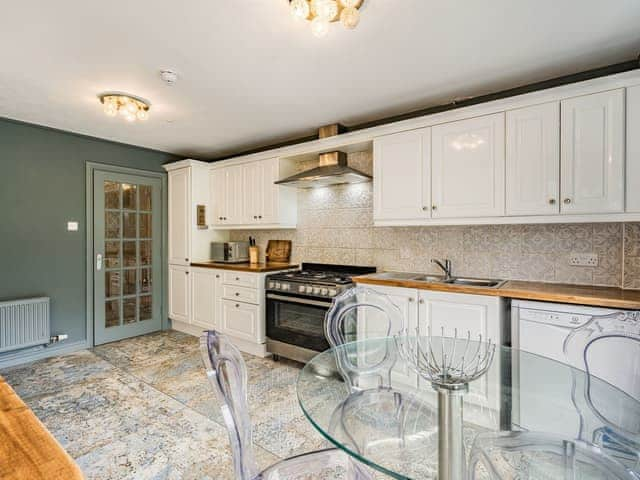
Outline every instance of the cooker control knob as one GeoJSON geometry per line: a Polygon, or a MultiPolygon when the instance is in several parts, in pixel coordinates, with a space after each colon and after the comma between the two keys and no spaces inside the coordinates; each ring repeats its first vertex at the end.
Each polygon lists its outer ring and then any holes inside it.
{"type": "Polygon", "coordinates": [[[281,286],[280,282],[275,282],[275,287],[276,289],[280,289],[281,287],[281,286]]]}
{"type": "Polygon", "coordinates": [[[313,294],[319,295],[320,293],[320,288],[318,287],[313,287],[313,294]]]}
{"type": "Polygon", "coordinates": [[[313,291],[313,287],[311,286],[306,286],[306,292],[308,293],[312,293],[313,291]]]}
{"type": "Polygon", "coordinates": [[[270,281],[268,285],[268,288],[272,289],[275,288],[275,282],[271,281],[270,281]]]}
{"type": "Polygon", "coordinates": [[[284,290],[289,290],[290,288],[290,284],[286,283],[281,283],[281,289],[284,290]]]}
{"type": "Polygon", "coordinates": [[[300,293],[304,293],[306,291],[306,287],[304,285],[300,285],[298,288],[298,290],[300,293]]]}
{"type": "Polygon", "coordinates": [[[337,290],[333,289],[329,289],[328,294],[329,292],[329,296],[333,296],[332,297],[336,295],[337,294],[337,290]]]}
{"type": "Polygon", "coordinates": [[[326,288],[322,288],[321,291],[321,295],[325,295],[325,297],[328,293],[328,289],[326,288]]]}

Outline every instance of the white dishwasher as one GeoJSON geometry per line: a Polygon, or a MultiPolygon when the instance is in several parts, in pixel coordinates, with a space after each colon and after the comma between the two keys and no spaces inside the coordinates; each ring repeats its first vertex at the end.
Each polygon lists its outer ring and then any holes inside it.
{"type": "MultiPolygon", "coordinates": [[[[572,377],[569,369],[550,370],[544,367],[544,361],[537,362],[535,357],[529,356],[524,360],[520,351],[532,353],[568,364],[563,351],[563,342],[571,331],[582,326],[594,316],[608,315],[619,310],[595,307],[517,300],[513,300],[511,313],[512,345],[515,349],[512,360],[513,401],[512,422],[528,430],[540,430],[562,434],[568,438],[575,438],[579,428],[579,417],[571,401],[572,377]],[[551,398],[558,399],[555,408],[550,408],[550,397],[540,398],[541,392],[555,392],[551,398]],[[537,387],[544,384],[544,388],[537,387]]],[[[633,396],[640,396],[640,376],[621,376],[620,365],[627,359],[640,358],[637,344],[619,338],[606,341],[589,353],[589,365],[591,373],[612,383],[633,396]]]]}

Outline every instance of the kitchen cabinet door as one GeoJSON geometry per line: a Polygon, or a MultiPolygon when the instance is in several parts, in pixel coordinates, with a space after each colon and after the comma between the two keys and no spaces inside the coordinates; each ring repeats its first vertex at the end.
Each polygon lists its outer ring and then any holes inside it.
{"type": "Polygon", "coordinates": [[[506,112],[506,215],[549,215],[558,214],[560,209],[559,195],[560,185],[560,108],[559,101],[506,112]]]}
{"type": "Polygon", "coordinates": [[[249,225],[258,223],[258,213],[261,209],[263,200],[263,194],[262,167],[261,162],[253,162],[242,165],[243,189],[243,196],[244,200],[243,207],[243,224],[249,225]]]}
{"type": "Polygon", "coordinates": [[[249,341],[255,343],[263,343],[265,338],[259,338],[259,332],[258,323],[260,319],[259,311],[259,306],[250,304],[223,299],[222,302],[222,318],[221,327],[223,332],[233,337],[249,341]]]}
{"type": "Polygon", "coordinates": [[[191,279],[191,302],[192,308],[191,323],[203,328],[210,329],[215,329],[215,299],[216,291],[215,271],[210,269],[192,268],[190,273],[191,279]]]}
{"type": "Polygon", "coordinates": [[[172,320],[188,323],[190,322],[190,303],[191,305],[189,268],[183,266],[169,265],[169,269],[168,288],[169,296],[168,300],[169,316],[172,320]]]}
{"type": "Polygon", "coordinates": [[[432,127],[432,218],[504,216],[505,161],[504,112],[490,115],[453,122],[432,127]]]}
{"type": "MultiPolygon", "coordinates": [[[[279,179],[279,158],[273,158],[259,162],[259,171],[260,175],[258,179],[260,184],[259,188],[260,194],[260,204],[257,209],[258,223],[265,224],[277,224],[280,220],[280,213],[279,208],[281,188],[288,188],[273,184],[279,179]]],[[[294,201],[298,200],[294,196],[294,201]]]]}
{"type": "MultiPolygon", "coordinates": [[[[504,319],[504,306],[503,301],[500,297],[429,291],[419,291],[418,298],[419,313],[418,314],[420,335],[428,335],[429,327],[435,336],[452,337],[457,330],[458,337],[466,338],[468,332],[476,342],[481,334],[483,342],[490,340],[495,344],[500,345],[502,341],[502,323],[504,319]]],[[[500,372],[500,354],[495,354],[492,366],[486,376],[480,378],[472,383],[467,397],[468,401],[478,406],[498,409],[500,404],[499,376],[500,372]]],[[[421,381],[421,388],[429,390],[432,386],[421,381]]]]}
{"type": "MultiPolygon", "coordinates": [[[[388,296],[391,301],[398,307],[401,312],[405,327],[414,334],[418,325],[417,292],[415,289],[367,285],[367,288],[388,296]]],[[[388,321],[374,314],[372,309],[367,309],[364,314],[358,317],[358,328],[357,336],[358,340],[387,336],[384,328],[388,321]]],[[[417,386],[417,376],[406,364],[399,356],[392,372],[392,376],[393,380],[414,388],[417,386]]],[[[403,328],[402,324],[396,324],[391,326],[391,334],[393,335],[403,328]]]]}
{"type": "Polygon", "coordinates": [[[431,186],[430,174],[431,168],[431,128],[425,128],[381,137],[374,139],[374,171],[373,180],[374,202],[374,220],[385,220],[425,219],[430,217],[431,194],[430,190],[431,186]]]}
{"type": "Polygon", "coordinates": [[[226,176],[225,181],[226,185],[225,200],[226,205],[225,224],[229,224],[238,225],[243,223],[244,204],[245,194],[243,190],[243,175],[242,164],[225,168],[226,172],[226,176]]]}
{"type": "Polygon", "coordinates": [[[226,202],[227,198],[227,181],[226,168],[212,170],[210,173],[210,188],[212,225],[222,225],[225,223],[225,219],[227,206],[226,202]]]}
{"type": "Polygon", "coordinates": [[[605,92],[568,99],[561,102],[561,214],[579,214],[617,212],[622,212],[624,208],[624,142],[625,138],[624,97],[624,88],[605,92]]]}
{"type": "Polygon", "coordinates": [[[190,211],[191,213],[190,168],[183,168],[169,172],[168,177],[168,220],[169,230],[168,234],[169,248],[169,264],[178,265],[189,265],[191,254],[190,250],[191,244],[190,240],[191,224],[190,211]]]}
{"type": "Polygon", "coordinates": [[[627,107],[626,116],[627,121],[626,128],[626,139],[627,143],[626,158],[626,212],[640,212],[640,135],[638,134],[640,131],[640,85],[627,88],[626,95],[626,103],[627,107]]]}

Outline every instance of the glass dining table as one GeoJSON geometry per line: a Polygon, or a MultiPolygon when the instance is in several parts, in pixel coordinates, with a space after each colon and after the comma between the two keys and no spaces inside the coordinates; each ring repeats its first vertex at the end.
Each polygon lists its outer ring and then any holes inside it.
{"type": "MultiPolygon", "coordinates": [[[[462,397],[463,427],[463,461],[466,467],[474,450],[486,448],[492,440],[476,440],[495,436],[508,443],[512,431],[516,444],[518,432],[534,432],[539,438],[564,439],[597,446],[631,471],[637,472],[638,456],[637,443],[618,440],[621,432],[637,442],[640,425],[640,402],[615,386],[567,365],[544,357],[506,347],[498,347],[488,372],[470,384],[467,392],[462,397]]],[[[396,355],[396,343],[390,338],[377,338],[348,343],[318,354],[300,372],[297,382],[297,392],[299,403],[307,419],[330,443],[376,471],[396,479],[439,479],[439,447],[438,398],[433,386],[419,377],[399,356],[391,372],[391,388],[379,388],[375,385],[362,385],[351,392],[335,359],[346,359],[368,372],[382,355],[396,355]]],[[[539,476],[522,476],[517,478],[565,478],[543,471],[539,476]]]]}

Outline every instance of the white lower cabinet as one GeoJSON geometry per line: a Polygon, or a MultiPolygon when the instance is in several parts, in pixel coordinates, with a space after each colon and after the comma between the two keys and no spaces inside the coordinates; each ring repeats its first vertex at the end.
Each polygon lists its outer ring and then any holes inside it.
{"type": "MultiPolygon", "coordinates": [[[[501,297],[429,291],[419,291],[418,296],[418,322],[421,335],[428,335],[429,328],[434,336],[452,337],[457,333],[458,337],[466,338],[469,333],[471,340],[478,341],[481,337],[483,342],[490,340],[493,344],[500,345],[502,340],[502,326],[504,319],[504,301],[501,297]]],[[[489,372],[484,376],[473,382],[467,395],[466,401],[482,407],[498,409],[500,404],[500,355],[496,354],[489,372]]],[[[431,390],[431,385],[422,383],[419,387],[431,390]]]]}
{"type": "Polygon", "coordinates": [[[259,343],[264,342],[264,338],[260,338],[258,322],[260,317],[259,312],[259,306],[237,301],[222,299],[222,309],[221,328],[223,332],[233,337],[245,340],[259,343]]]}
{"type": "Polygon", "coordinates": [[[169,294],[168,303],[169,313],[168,317],[174,320],[188,323],[190,318],[190,306],[191,302],[190,293],[190,288],[189,267],[174,265],[170,265],[169,270],[168,286],[169,294]]]}
{"type": "Polygon", "coordinates": [[[192,313],[190,323],[206,329],[213,329],[217,328],[216,319],[216,298],[221,288],[221,275],[220,271],[204,268],[191,268],[191,296],[192,313]]]}
{"type": "MultiPolygon", "coordinates": [[[[490,340],[498,346],[502,341],[502,326],[505,319],[505,308],[504,299],[494,296],[474,295],[402,288],[367,285],[367,287],[389,296],[392,302],[397,305],[402,313],[404,322],[410,332],[418,332],[420,336],[426,336],[430,327],[434,336],[452,336],[457,331],[458,337],[465,337],[469,331],[472,340],[477,340],[481,334],[483,341],[490,340]]],[[[498,410],[500,403],[499,377],[500,373],[500,355],[496,354],[487,377],[483,377],[472,383],[466,398],[466,403],[477,407],[498,410]]],[[[413,388],[418,387],[429,397],[435,398],[434,392],[430,384],[419,379],[400,359],[393,373],[394,380],[413,388]]],[[[366,339],[368,333],[377,330],[370,319],[359,320],[358,331],[358,339],[366,339]]]]}
{"type": "Polygon", "coordinates": [[[266,356],[264,283],[265,273],[239,272],[221,269],[176,266],[169,265],[169,318],[173,319],[172,328],[194,335],[199,335],[204,329],[215,329],[229,336],[232,342],[242,351],[258,356],[266,356]]]}

